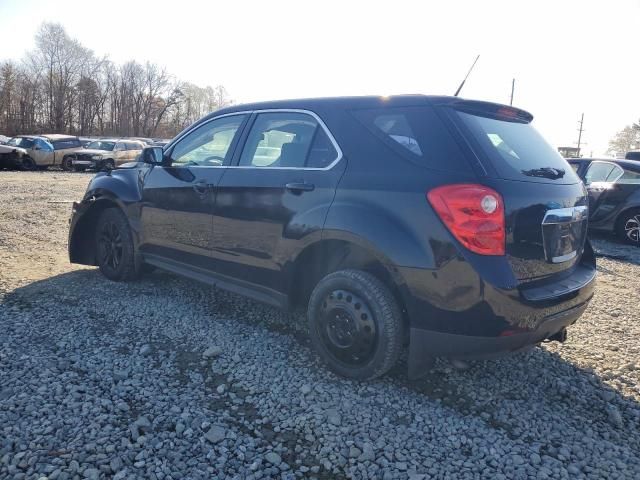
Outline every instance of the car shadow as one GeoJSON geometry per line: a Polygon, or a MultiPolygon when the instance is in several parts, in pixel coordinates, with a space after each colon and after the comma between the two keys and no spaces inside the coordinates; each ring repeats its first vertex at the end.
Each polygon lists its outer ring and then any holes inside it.
{"type": "Polygon", "coordinates": [[[596,257],[625,261],[638,265],[640,265],[640,246],[632,245],[624,242],[616,235],[610,232],[590,232],[589,235],[596,257]]]}
{"type": "MultiPolygon", "coordinates": [[[[556,351],[540,348],[495,360],[471,362],[466,370],[455,369],[448,361],[439,359],[433,370],[420,380],[409,381],[406,374],[406,359],[402,361],[386,376],[371,384],[372,389],[390,385],[438,403],[464,416],[480,421],[512,438],[534,445],[537,453],[562,460],[561,450],[568,440],[561,434],[563,430],[579,432],[583,442],[601,442],[604,448],[623,449],[636,459],[640,457],[640,405],[635,398],[607,385],[598,373],[570,362],[561,353],[565,346],[556,351]]],[[[117,295],[124,296],[120,303],[125,309],[128,301],[134,302],[142,296],[153,298],[171,295],[178,299],[188,297],[185,292],[196,292],[213,318],[231,318],[249,327],[260,326],[290,336],[308,349],[308,355],[320,378],[348,386],[354,383],[323,372],[309,345],[304,318],[297,314],[288,314],[231,293],[217,291],[210,296],[211,288],[161,271],[147,275],[141,281],[125,284],[106,281],[96,269],[81,269],[40,280],[6,293],[0,300],[4,306],[23,312],[46,308],[48,303],[54,301],[71,308],[82,308],[86,313],[88,330],[99,328],[106,332],[110,327],[101,320],[101,297],[117,295]],[[91,300],[87,308],[87,295],[91,300]]],[[[411,424],[414,411],[390,419],[397,423],[411,424]]],[[[27,341],[43,342],[35,328],[27,341]]],[[[575,434],[571,442],[576,445],[575,434]]]]}

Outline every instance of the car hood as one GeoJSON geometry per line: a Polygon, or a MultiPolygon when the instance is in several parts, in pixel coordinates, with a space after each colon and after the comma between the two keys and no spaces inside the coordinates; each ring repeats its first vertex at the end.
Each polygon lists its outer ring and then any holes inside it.
{"type": "Polygon", "coordinates": [[[0,153],[9,153],[15,151],[23,155],[24,155],[28,152],[23,148],[9,145],[0,145],[0,153]]]}
{"type": "Polygon", "coordinates": [[[100,154],[104,155],[110,152],[108,150],[88,149],[81,149],[76,151],[76,153],[80,154],[84,154],[93,155],[100,154]]]}

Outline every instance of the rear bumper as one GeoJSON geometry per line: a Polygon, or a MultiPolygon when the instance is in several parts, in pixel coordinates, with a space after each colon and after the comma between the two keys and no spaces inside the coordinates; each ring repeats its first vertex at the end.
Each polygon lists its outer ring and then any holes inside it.
{"type": "Polygon", "coordinates": [[[462,259],[455,260],[435,271],[400,269],[406,282],[402,291],[410,323],[409,369],[413,376],[422,369],[428,366],[430,358],[441,356],[459,359],[477,359],[493,357],[527,348],[541,342],[576,322],[587,307],[594,294],[596,270],[593,252],[588,242],[579,264],[560,277],[523,284],[513,283],[501,289],[479,275],[473,267],[462,259]]]}
{"type": "Polygon", "coordinates": [[[486,337],[459,335],[432,331],[415,328],[411,328],[411,349],[414,356],[421,352],[430,356],[441,356],[460,359],[475,359],[492,358],[518,351],[537,344],[547,339],[567,327],[575,323],[588,306],[589,298],[586,302],[548,317],[534,330],[521,333],[510,333],[496,337],[486,337]]]}

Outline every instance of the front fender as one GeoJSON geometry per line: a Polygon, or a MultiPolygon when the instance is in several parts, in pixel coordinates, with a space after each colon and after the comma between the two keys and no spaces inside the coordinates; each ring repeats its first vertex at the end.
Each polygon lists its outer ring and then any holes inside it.
{"type": "Polygon", "coordinates": [[[81,202],[74,203],[70,224],[68,242],[68,250],[70,262],[89,265],[96,265],[94,235],[97,222],[101,212],[107,208],[117,207],[123,211],[128,220],[133,234],[135,248],[139,244],[139,215],[140,187],[136,172],[131,171],[124,174],[117,174],[99,173],[91,181],[81,202]]]}

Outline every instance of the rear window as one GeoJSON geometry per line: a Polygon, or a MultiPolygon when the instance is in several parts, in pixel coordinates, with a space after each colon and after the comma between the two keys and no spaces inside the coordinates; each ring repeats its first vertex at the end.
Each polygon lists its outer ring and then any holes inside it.
{"type": "Polygon", "coordinates": [[[640,151],[630,151],[625,155],[625,159],[632,160],[640,161],[640,151]]]}
{"type": "Polygon", "coordinates": [[[353,115],[377,137],[390,148],[403,157],[422,166],[443,171],[465,171],[470,170],[470,166],[447,129],[432,107],[426,106],[417,107],[390,107],[374,109],[353,110],[353,115]]]}
{"type": "Polygon", "coordinates": [[[55,150],[60,150],[73,148],[77,148],[81,147],[81,143],[80,143],[79,139],[73,138],[68,139],[58,140],[52,142],[53,146],[55,150]]]}
{"type": "Polygon", "coordinates": [[[529,123],[501,120],[458,111],[457,114],[479,144],[480,148],[494,167],[500,177],[506,179],[544,182],[575,183],[579,181],[574,171],[555,149],[549,145],[539,133],[529,123]]]}

